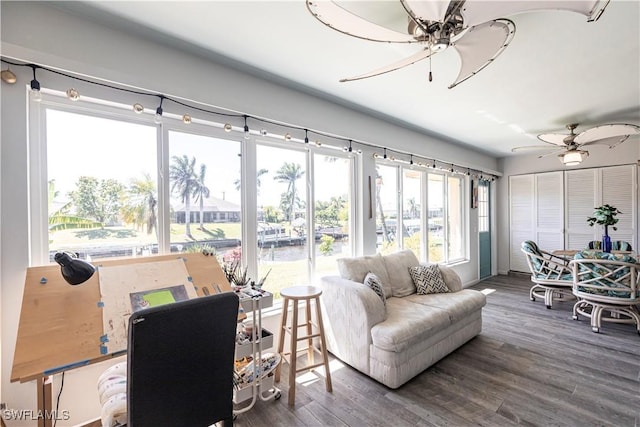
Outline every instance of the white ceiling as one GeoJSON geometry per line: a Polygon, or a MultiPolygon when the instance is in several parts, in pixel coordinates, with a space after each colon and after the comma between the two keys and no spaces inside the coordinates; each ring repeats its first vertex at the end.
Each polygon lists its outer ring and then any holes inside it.
{"type": "MultiPolygon", "coordinates": [[[[540,133],[563,131],[567,123],[581,123],[578,131],[603,123],[628,123],[640,125],[640,1],[612,0],[599,21],[588,23],[585,16],[563,11],[525,13],[509,17],[516,25],[516,35],[502,55],[480,73],[452,89],[446,89],[457,77],[459,59],[451,49],[434,56],[432,64],[433,82],[427,82],[428,60],[388,74],[355,82],[339,83],[338,79],[363,73],[403,58],[419,50],[420,46],[379,43],[354,38],[329,29],[310,15],[303,0],[287,1],[196,1],[68,2],[63,6],[125,28],[130,28],[167,42],[186,42],[199,52],[210,52],[213,58],[226,57],[236,66],[324,96],[431,134],[437,134],[482,150],[498,157],[509,155],[512,147],[542,143],[534,137],[540,133]]],[[[398,9],[398,0],[369,2],[394,25],[406,17],[398,9]]],[[[638,143],[638,138],[632,138],[625,144],[638,143]]]]}

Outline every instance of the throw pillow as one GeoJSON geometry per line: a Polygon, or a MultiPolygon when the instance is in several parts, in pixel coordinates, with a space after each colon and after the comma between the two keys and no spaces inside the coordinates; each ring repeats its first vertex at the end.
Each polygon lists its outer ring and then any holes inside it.
{"type": "Polygon", "coordinates": [[[386,308],[386,300],[385,293],[379,278],[373,273],[369,272],[365,277],[364,284],[373,290],[381,299],[386,308]]]}
{"type": "Polygon", "coordinates": [[[409,268],[410,274],[417,288],[417,293],[423,295],[437,293],[449,293],[450,291],[446,285],[437,264],[426,265],[428,266],[423,265],[409,268]]]}

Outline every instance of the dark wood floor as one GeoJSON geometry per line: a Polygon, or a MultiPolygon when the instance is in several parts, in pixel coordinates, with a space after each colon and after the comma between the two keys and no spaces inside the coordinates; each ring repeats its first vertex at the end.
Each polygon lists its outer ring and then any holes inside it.
{"type": "Polygon", "coordinates": [[[276,401],[258,402],[252,410],[238,416],[235,426],[466,426],[470,425],[489,426],[527,425],[546,426],[640,426],[640,338],[631,325],[604,324],[599,334],[593,333],[587,319],[572,321],[572,303],[555,303],[551,311],[545,308],[543,301],[531,302],[528,297],[529,281],[527,275],[495,276],[474,286],[477,290],[494,289],[487,297],[487,305],[483,311],[483,330],[481,334],[397,390],[392,390],[334,359],[332,365],[333,393],[326,393],[323,379],[312,373],[306,374],[304,383],[297,383],[295,408],[287,406],[287,377],[285,364],[281,384],[282,398],[276,401]]]}

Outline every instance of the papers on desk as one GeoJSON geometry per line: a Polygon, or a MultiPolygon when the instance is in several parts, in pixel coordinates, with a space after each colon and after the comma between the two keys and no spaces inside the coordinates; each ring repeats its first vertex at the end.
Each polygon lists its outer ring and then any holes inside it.
{"type": "Polygon", "coordinates": [[[110,355],[127,349],[127,330],[129,318],[132,312],[145,307],[159,305],[197,297],[196,292],[183,259],[177,258],[172,260],[143,263],[128,264],[106,267],[98,267],[99,276],[104,335],[101,339],[101,353],[110,355]]]}

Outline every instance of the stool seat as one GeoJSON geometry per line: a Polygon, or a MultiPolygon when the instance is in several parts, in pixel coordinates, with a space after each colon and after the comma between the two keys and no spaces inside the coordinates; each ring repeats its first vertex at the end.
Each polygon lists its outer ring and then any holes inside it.
{"type": "Polygon", "coordinates": [[[322,294],[322,290],[318,287],[309,285],[301,285],[297,286],[294,286],[282,289],[280,292],[281,296],[284,297],[296,300],[302,299],[306,299],[316,297],[322,294]]]}
{"type": "MultiPolygon", "coordinates": [[[[295,405],[295,381],[297,373],[323,366],[325,370],[326,391],[331,392],[332,388],[327,349],[319,298],[322,293],[322,289],[318,287],[309,285],[299,285],[285,288],[280,291],[283,301],[282,315],[278,347],[278,351],[284,360],[289,354],[289,382],[288,401],[289,405],[295,405]],[[301,367],[297,366],[297,356],[298,352],[307,350],[307,364],[301,367]],[[304,323],[299,324],[299,303],[304,303],[306,317],[304,323]],[[289,353],[284,353],[285,334],[290,334],[290,349],[289,353]],[[315,304],[317,325],[312,321],[311,310],[311,301],[315,304]],[[290,301],[292,305],[292,316],[290,326],[287,321],[290,301]],[[314,355],[316,351],[322,356],[322,362],[316,363],[314,355]],[[298,350],[298,343],[302,341],[307,341],[307,347],[298,350]],[[319,342],[319,350],[313,346],[313,341],[316,337],[319,342]],[[304,328],[306,335],[297,335],[300,327],[304,328]],[[315,325],[317,332],[312,332],[315,325]]],[[[276,368],[274,381],[279,382],[282,362],[276,368]]]]}

